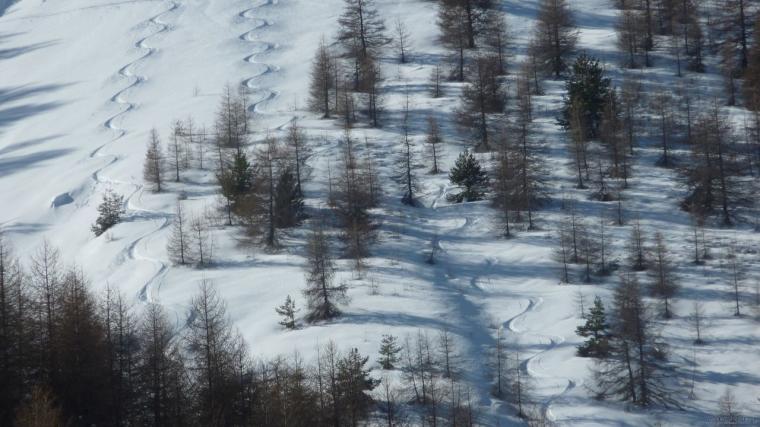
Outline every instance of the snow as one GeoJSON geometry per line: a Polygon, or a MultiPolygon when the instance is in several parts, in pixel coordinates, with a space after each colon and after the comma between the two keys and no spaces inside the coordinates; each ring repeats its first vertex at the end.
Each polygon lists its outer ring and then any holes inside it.
{"type": "MultiPolygon", "coordinates": [[[[546,140],[552,202],[539,214],[539,229],[508,240],[498,239],[494,212],[486,202],[451,204],[444,197],[452,190],[445,174],[431,175],[419,168],[419,208],[400,205],[402,189],[392,182],[400,138],[397,123],[407,90],[411,98],[413,138],[420,156],[427,115],[437,116],[446,137],[442,164],[449,165],[466,146],[451,119],[459,88],[447,83],[444,98],[431,99],[426,84],[433,65],[446,54],[436,43],[436,3],[417,0],[377,0],[387,24],[400,16],[408,25],[412,40],[410,64],[398,65],[390,51],[384,59],[386,118],[382,129],[356,129],[355,137],[368,140],[376,166],[388,186],[380,208],[372,212],[380,226],[365,276],[358,278],[350,272],[350,260],[341,260],[338,280],[348,283],[350,300],[340,320],[284,332],[273,309],[290,294],[302,308],[304,229],[283,236],[281,251],[269,252],[241,244],[240,229],[215,227],[215,266],[205,270],[172,266],[165,250],[175,203],[182,192],[184,206],[197,214],[216,205],[213,177],[207,170],[187,173],[182,184],[169,183],[167,192],[153,195],[142,183],[142,164],[149,131],[155,126],[167,141],[171,121],[190,117],[210,130],[223,86],[243,84],[249,89],[256,114],[254,140],[281,133],[295,117],[308,131],[315,148],[312,177],[306,188],[310,213],[324,213],[328,162],[337,159],[341,126],[304,111],[311,58],[321,38],[333,40],[341,0],[138,0],[116,1],[78,0],[0,1],[0,224],[21,255],[30,255],[45,237],[61,248],[68,261],[81,264],[97,291],[110,282],[131,298],[137,307],[152,302],[164,305],[181,328],[199,279],[211,279],[226,299],[231,316],[257,357],[298,352],[311,358],[316,347],[332,340],[375,357],[384,332],[403,337],[423,329],[433,336],[445,328],[456,337],[463,378],[472,385],[486,425],[520,425],[508,407],[491,396],[490,356],[499,327],[525,360],[523,367],[534,381],[536,402],[549,419],[560,425],[707,425],[718,411],[717,400],[727,386],[734,390],[744,415],[759,416],[760,331],[753,316],[732,317],[725,277],[716,258],[702,268],[690,265],[690,218],[676,207],[683,191],[676,183],[674,171],[652,166],[658,154],[655,142],[643,140],[626,206],[631,218],[638,217],[649,236],[658,229],[677,253],[684,289],[662,331],[688,384],[694,365],[695,400],[682,390],[684,410],[633,411],[620,404],[594,401],[588,390],[590,360],[575,357],[575,327],[581,322],[574,300],[578,291],[608,299],[615,283],[611,278],[592,285],[559,285],[557,264],[551,260],[553,231],[560,216],[559,199],[576,198],[578,212],[589,218],[613,207],[592,201],[575,188],[562,133],[554,121],[562,101],[562,82],[546,81],[546,95],[537,99],[536,128],[546,140]],[[103,193],[109,188],[126,196],[126,220],[97,239],[88,231],[103,193]],[[693,347],[688,313],[696,300],[703,302],[708,318],[705,346],[693,347]],[[436,264],[425,263],[431,248],[437,248],[436,264]]],[[[572,1],[581,30],[580,48],[604,60],[615,80],[621,77],[614,45],[615,12],[607,0],[572,1]]],[[[536,11],[537,0],[506,0],[501,3],[514,33],[516,60],[524,53],[536,11]]],[[[749,267],[747,285],[758,280],[758,237],[744,226],[740,230],[710,229],[709,236],[722,244],[737,240],[749,267]]],[[[641,72],[644,84],[671,86],[677,81],[667,59],[659,55],[655,68],[641,72]]],[[[619,258],[631,228],[609,226],[611,241],[619,258]]],[[[706,99],[721,87],[719,76],[694,76],[706,99]]]]}

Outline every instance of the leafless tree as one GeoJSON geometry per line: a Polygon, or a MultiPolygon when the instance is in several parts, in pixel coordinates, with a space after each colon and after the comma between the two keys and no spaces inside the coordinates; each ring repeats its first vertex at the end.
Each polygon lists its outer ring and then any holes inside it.
{"type": "Polygon", "coordinates": [[[177,119],[173,125],[172,133],[169,145],[168,146],[168,155],[169,165],[175,175],[175,181],[180,183],[180,171],[184,169],[183,154],[183,136],[186,132],[183,123],[177,119]]]}
{"type": "Polygon", "coordinates": [[[693,308],[690,316],[696,337],[695,336],[694,344],[700,345],[704,343],[703,336],[705,325],[705,316],[704,305],[698,301],[694,301],[693,308]]]}
{"type": "Polygon", "coordinates": [[[190,242],[191,240],[189,231],[190,227],[187,220],[180,201],[176,203],[175,215],[172,224],[171,234],[167,243],[167,251],[172,262],[183,265],[192,262],[192,258],[190,255],[190,242]]]}
{"type": "Polygon", "coordinates": [[[200,283],[198,292],[191,302],[191,308],[194,315],[190,317],[185,343],[187,352],[191,355],[190,366],[198,402],[199,417],[201,422],[212,425],[225,424],[234,420],[233,407],[230,403],[238,392],[237,388],[236,361],[247,352],[239,334],[231,325],[225,304],[211,281],[204,280],[200,283]]]}
{"type": "Polygon", "coordinates": [[[678,279],[671,261],[671,257],[662,234],[658,231],[654,237],[654,246],[652,252],[652,267],[649,272],[651,278],[650,291],[652,295],[662,300],[664,310],[663,314],[666,319],[672,318],[671,303],[671,299],[675,296],[679,289],[678,279]]]}
{"type": "Polygon", "coordinates": [[[535,53],[542,69],[548,74],[552,74],[555,78],[559,78],[568,67],[567,59],[575,50],[578,34],[574,19],[567,0],[541,0],[539,4],[535,37],[535,53]]]}
{"type": "Polygon", "coordinates": [[[154,127],[151,132],[144,163],[143,172],[144,180],[153,186],[153,191],[158,192],[162,191],[162,185],[164,178],[164,156],[157,130],[154,127]]]}
{"type": "Polygon", "coordinates": [[[394,44],[399,54],[399,61],[404,65],[407,61],[410,42],[410,33],[404,21],[398,16],[394,22],[394,44]]]}
{"type": "Polygon", "coordinates": [[[708,113],[699,117],[694,126],[694,141],[691,147],[690,163],[680,170],[689,193],[681,204],[683,209],[700,218],[705,218],[712,214],[719,214],[724,225],[732,224],[733,214],[737,207],[750,203],[747,193],[746,182],[741,178],[744,174],[743,163],[739,161],[739,150],[732,125],[715,104],[708,113]]]}
{"type": "Polygon", "coordinates": [[[492,150],[491,142],[489,138],[491,125],[491,115],[503,112],[505,105],[506,95],[498,78],[498,64],[492,57],[479,57],[474,62],[472,66],[468,71],[468,80],[462,92],[461,101],[461,106],[457,113],[459,123],[473,134],[479,142],[478,147],[484,150],[492,150]]]}
{"type": "Polygon", "coordinates": [[[437,119],[433,116],[428,116],[427,123],[428,121],[428,132],[425,141],[427,145],[432,165],[430,169],[430,173],[437,174],[441,172],[440,165],[439,167],[442,146],[440,147],[444,142],[437,119]]]}
{"type": "Polygon", "coordinates": [[[442,69],[440,64],[436,64],[432,72],[430,77],[431,91],[431,96],[434,98],[440,98],[442,95],[442,86],[443,76],[442,69]]]}
{"type": "Polygon", "coordinates": [[[334,268],[332,255],[327,236],[320,225],[316,225],[312,230],[306,247],[307,253],[306,276],[307,286],[303,293],[307,296],[309,312],[306,319],[312,322],[329,319],[341,315],[337,303],[344,301],[346,297],[346,286],[342,284],[334,285],[334,268]]]}
{"type": "Polygon", "coordinates": [[[648,266],[649,252],[645,242],[645,236],[638,218],[633,224],[631,231],[631,234],[627,243],[628,261],[630,268],[634,271],[642,271],[646,270],[648,266]]]}
{"type": "Polygon", "coordinates": [[[310,110],[323,114],[323,118],[329,118],[333,109],[330,103],[332,92],[337,91],[333,77],[334,72],[333,68],[335,63],[323,37],[320,43],[312,63],[310,78],[309,97],[308,105],[310,110]]]}
{"type": "Polygon", "coordinates": [[[670,154],[670,147],[672,143],[674,123],[673,110],[672,104],[673,99],[669,91],[661,91],[652,98],[651,106],[656,117],[659,126],[661,143],[662,150],[662,154],[657,164],[664,167],[669,167],[673,165],[673,161],[670,154]]]}
{"type": "Polygon", "coordinates": [[[728,247],[724,262],[725,262],[724,266],[728,275],[728,283],[731,290],[732,300],[734,307],[734,316],[741,316],[741,302],[743,290],[743,281],[746,275],[745,268],[742,264],[735,243],[731,243],[728,247]]]}
{"type": "Polygon", "coordinates": [[[211,264],[213,259],[213,250],[214,246],[213,237],[210,232],[208,222],[201,216],[193,216],[190,221],[190,228],[192,248],[191,253],[192,259],[201,267],[205,267],[211,264]]]}
{"type": "Polygon", "coordinates": [[[482,36],[483,44],[489,55],[493,56],[497,59],[498,67],[498,73],[502,75],[507,73],[507,61],[510,38],[507,22],[502,12],[495,9],[489,9],[484,14],[482,36]]]}

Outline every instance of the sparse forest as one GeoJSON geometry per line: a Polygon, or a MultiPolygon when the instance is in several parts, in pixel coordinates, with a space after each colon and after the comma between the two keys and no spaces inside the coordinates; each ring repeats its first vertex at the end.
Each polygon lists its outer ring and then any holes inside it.
{"type": "MultiPolygon", "coordinates": [[[[129,46],[143,54],[89,88],[92,93],[123,83],[107,98],[114,112],[91,111],[87,117],[105,117],[95,134],[73,115],[60,118],[79,127],[34,135],[39,123],[15,126],[47,110],[69,108],[70,100],[14,105],[26,96],[48,96],[73,84],[0,88],[0,180],[8,214],[0,217],[0,426],[455,426],[602,424],[696,425],[708,418],[728,425],[757,419],[760,384],[752,370],[760,361],[760,209],[755,198],[760,174],[760,2],[753,0],[644,0],[499,2],[494,0],[329,0],[322,2],[262,2],[229,16],[182,1],[130,28],[148,32],[129,46]],[[189,22],[205,40],[190,40],[213,63],[202,77],[190,66],[160,62],[176,58],[175,31],[187,38],[189,22]],[[192,81],[193,89],[149,98],[147,90],[183,87],[192,81]],[[47,172],[61,160],[61,189],[47,172]],[[242,48],[247,54],[232,67],[225,56],[242,48]],[[186,80],[165,74],[164,68],[182,69],[186,80]],[[228,33],[244,27],[231,44],[228,33]],[[44,145],[61,138],[61,147],[44,145]]],[[[0,51],[2,63],[48,48],[44,42],[0,51]]],[[[17,21],[96,12],[60,11],[42,1],[46,14],[21,14],[17,21]]]]}

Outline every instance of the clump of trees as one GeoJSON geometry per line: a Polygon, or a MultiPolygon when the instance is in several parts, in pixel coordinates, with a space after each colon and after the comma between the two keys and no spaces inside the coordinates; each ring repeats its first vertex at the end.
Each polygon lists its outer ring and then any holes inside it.
{"type": "Polygon", "coordinates": [[[40,425],[53,426],[83,423],[89,425],[210,425],[277,426],[286,417],[293,426],[355,425],[366,420],[375,403],[370,393],[379,383],[370,376],[367,358],[354,349],[342,352],[332,343],[319,350],[315,361],[307,365],[298,355],[254,362],[244,341],[230,321],[225,304],[212,282],[203,280],[190,303],[192,313],[185,329],[179,331],[161,306],[150,304],[142,308],[135,307],[114,289],[108,286],[102,295],[92,294],[88,280],[77,266],[63,266],[58,251],[46,242],[32,258],[28,272],[13,255],[9,243],[0,236],[0,294],[7,297],[0,299],[0,422],[4,425],[40,425]]]}
{"type": "Polygon", "coordinates": [[[702,221],[709,216],[717,215],[723,224],[728,225],[733,222],[736,209],[749,203],[747,182],[743,177],[745,173],[744,162],[740,161],[741,149],[731,124],[715,105],[709,112],[700,116],[694,125],[690,161],[682,169],[681,175],[688,192],[687,197],[681,202],[681,207],[702,221]]]}
{"type": "Polygon", "coordinates": [[[654,405],[677,406],[677,401],[672,389],[673,368],[667,361],[666,347],[659,338],[651,312],[644,300],[642,288],[633,274],[623,274],[615,292],[608,341],[608,353],[593,370],[594,382],[594,392],[598,398],[611,398],[629,402],[644,407],[654,405]]]}
{"type": "MultiPolygon", "coordinates": [[[[362,270],[362,260],[369,254],[369,246],[373,238],[374,231],[369,209],[375,207],[379,198],[379,186],[378,177],[372,161],[372,155],[368,141],[364,141],[363,154],[352,134],[347,128],[341,141],[342,148],[337,176],[335,180],[335,190],[332,194],[330,202],[338,218],[346,255],[354,260],[357,270],[362,270]]],[[[333,186],[332,177],[329,186],[333,186]]]]}
{"type": "Polygon", "coordinates": [[[482,45],[486,47],[497,55],[502,54],[501,60],[504,60],[504,52],[507,45],[506,36],[506,24],[493,8],[494,4],[493,0],[442,0],[439,5],[438,24],[441,33],[440,38],[441,42],[450,52],[448,61],[451,65],[451,77],[458,81],[464,81],[468,52],[477,48],[482,45]]]}
{"type": "MultiPolygon", "coordinates": [[[[309,108],[328,119],[334,113],[341,115],[348,126],[356,121],[356,101],[360,102],[369,124],[375,127],[380,126],[380,116],[382,112],[382,89],[381,84],[383,77],[378,57],[381,51],[392,39],[386,35],[386,27],[378,12],[373,0],[345,0],[343,11],[338,20],[339,29],[337,39],[340,49],[331,49],[323,39],[319,46],[312,64],[309,98],[309,108]]],[[[401,59],[405,62],[409,41],[409,35],[403,23],[396,23],[396,44],[401,53],[401,59]]]]}

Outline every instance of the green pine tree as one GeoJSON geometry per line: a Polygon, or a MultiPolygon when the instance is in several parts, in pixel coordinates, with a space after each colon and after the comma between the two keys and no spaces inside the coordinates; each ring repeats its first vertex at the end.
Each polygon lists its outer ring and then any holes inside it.
{"type": "Polygon", "coordinates": [[[278,323],[287,329],[296,329],[296,323],[295,316],[298,310],[296,309],[295,302],[288,294],[283,305],[276,307],[275,311],[284,318],[278,323]]]}
{"type": "Polygon", "coordinates": [[[449,199],[458,203],[465,201],[474,201],[481,200],[484,196],[489,184],[488,176],[486,172],[475,157],[470,152],[466,151],[460,154],[449,174],[450,181],[454,184],[465,189],[461,192],[450,196],[449,199]]]}
{"type": "Polygon", "coordinates": [[[395,365],[399,361],[398,354],[401,350],[397,343],[397,339],[395,336],[388,334],[384,334],[382,337],[380,351],[380,364],[383,369],[394,369],[395,365]]]}
{"type": "Polygon", "coordinates": [[[99,236],[113,226],[117,224],[121,221],[121,216],[124,212],[124,197],[116,193],[112,190],[108,189],[105,193],[102,201],[98,208],[99,215],[91,229],[96,236],[99,236]]]}
{"type": "Polygon", "coordinates": [[[609,352],[609,344],[608,339],[609,333],[604,306],[600,298],[596,297],[594,301],[594,305],[590,310],[585,324],[576,328],[576,334],[587,339],[584,343],[578,346],[577,354],[582,357],[589,357],[602,358],[607,356],[609,352]]]}
{"type": "Polygon", "coordinates": [[[297,182],[296,177],[291,168],[286,168],[280,175],[277,182],[275,192],[275,220],[277,228],[286,228],[298,225],[303,216],[303,209],[304,205],[302,196],[297,182]]]}
{"type": "Polygon", "coordinates": [[[247,194],[253,186],[252,178],[253,174],[252,167],[245,153],[238,151],[234,156],[232,163],[227,167],[222,169],[217,177],[221,190],[221,194],[227,201],[228,214],[230,215],[230,223],[231,221],[231,214],[237,212],[238,208],[238,203],[241,199],[243,195],[247,194]]]}
{"type": "Polygon", "coordinates": [[[374,380],[370,375],[370,370],[366,366],[369,358],[361,355],[356,348],[352,348],[337,364],[337,386],[336,390],[339,397],[335,405],[341,409],[337,425],[358,425],[358,421],[365,418],[371,409],[374,402],[369,393],[378,385],[378,381],[374,380]]]}
{"type": "Polygon", "coordinates": [[[611,79],[605,76],[605,71],[598,59],[583,54],[577,58],[572,67],[572,73],[565,83],[567,92],[563,114],[559,122],[566,129],[570,127],[572,105],[580,105],[581,113],[581,128],[585,129],[589,138],[597,137],[607,96],[610,91],[611,79]]]}

